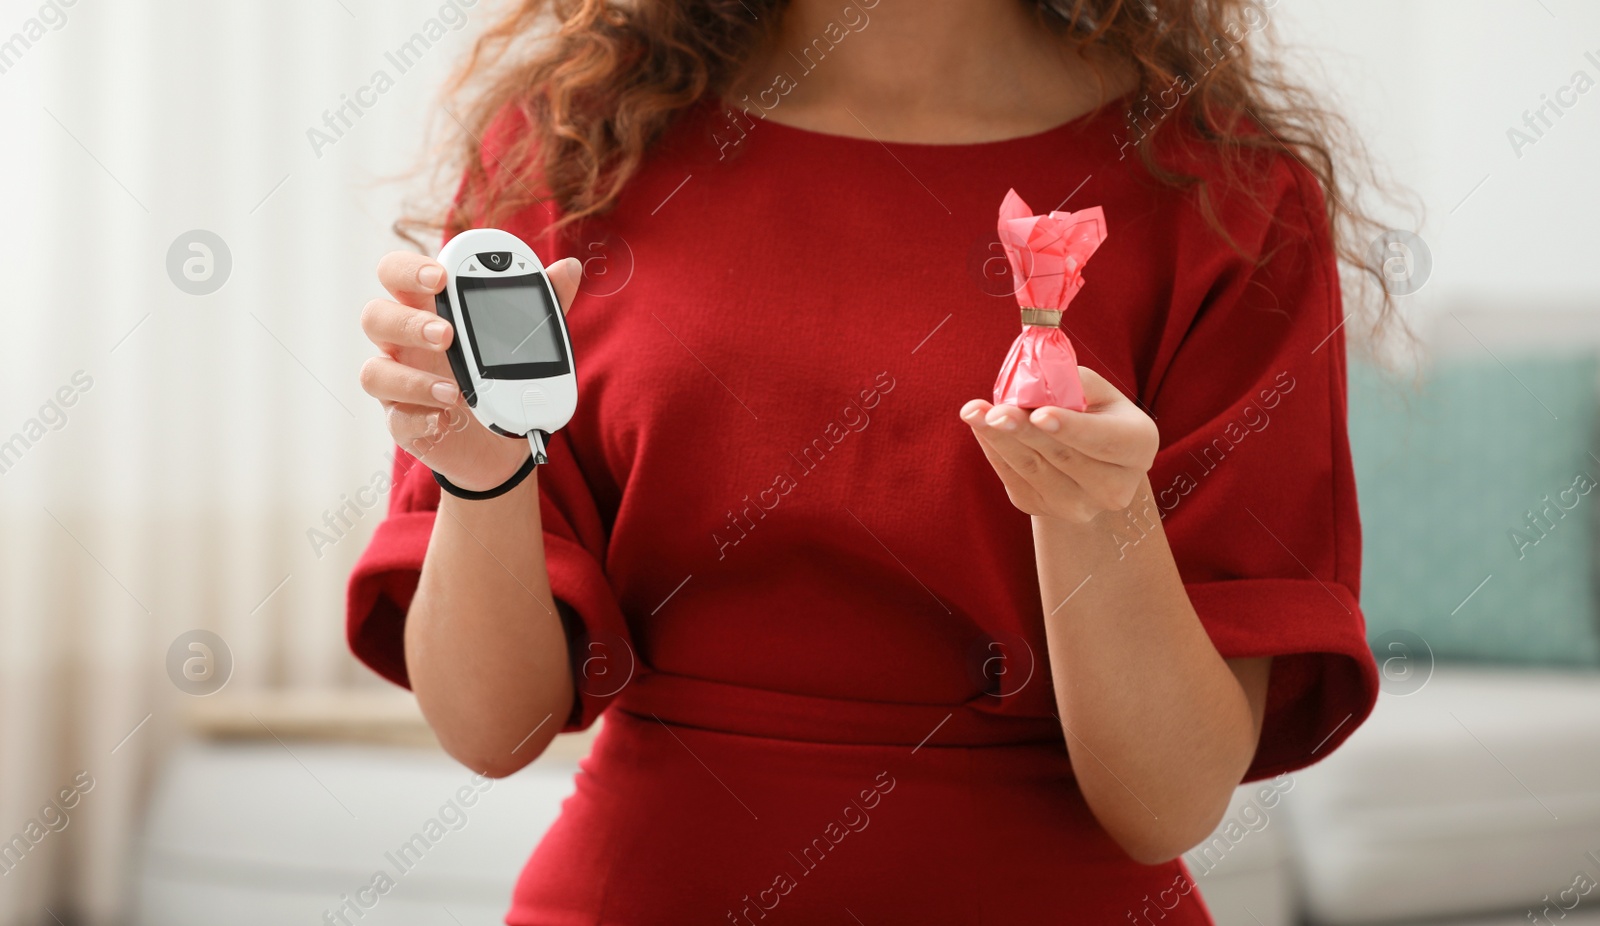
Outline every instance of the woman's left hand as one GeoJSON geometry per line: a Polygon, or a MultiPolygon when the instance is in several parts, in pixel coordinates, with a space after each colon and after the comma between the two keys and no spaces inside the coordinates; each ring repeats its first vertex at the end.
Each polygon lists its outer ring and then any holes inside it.
{"type": "Polygon", "coordinates": [[[1078,367],[1088,408],[1083,413],[1049,405],[1027,412],[1017,407],[974,400],[963,406],[960,417],[970,425],[987,458],[1003,482],[1013,505],[1031,515],[1084,523],[1105,511],[1128,508],[1153,462],[1160,440],[1155,422],[1100,375],[1083,366],[1078,367]]]}

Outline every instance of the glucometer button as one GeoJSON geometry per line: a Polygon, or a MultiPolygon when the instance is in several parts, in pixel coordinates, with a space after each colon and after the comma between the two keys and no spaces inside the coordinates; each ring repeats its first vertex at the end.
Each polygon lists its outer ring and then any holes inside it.
{"type": "Polygon", "coordinates": [[[547,404],[547,397],[545,392],[540,389],[527,389],[523,394],[523,404],[528,407],[535,406],[542,406],[547,404]]]}
{"type": "Polygon", "coordinates": [[[499,272],[509,269],[512,259],[512,252],[481,252],[476,255],[479,262],[492,271],[499,272]]]}

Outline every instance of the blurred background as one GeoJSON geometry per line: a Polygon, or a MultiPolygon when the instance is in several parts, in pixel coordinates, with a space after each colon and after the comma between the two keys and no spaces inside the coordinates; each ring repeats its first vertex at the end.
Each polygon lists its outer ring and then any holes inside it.
{"type": "MultiPolygon", "coordinates": [[[[409,697],[355,665],[342,640],[344,579],[386,503],[389,441],[355,374],[371,349],[356,325],[403,194],[418,187],[385,182],[419,164],[442,78],[501,4],[496,0],[294,0],[274,4],[189,0],[0,0],[0,266],[9,289],[0,410],[0,924],[499,923],[513,877],[567,790],[584,738],[566,738],[530,769],[478,791],[459,821],[440,810],[471,778],[435,748],[409,697]],[[360,113],[329,142],[324,115],[351,98],[360,113]]],[[[1600,921],[1600,649],[1594,534],[1600,263],[1600,6],[1583,0],[1277,0],[1269,15],[1296,68],[1350,116],[1388,176],[1417,194],[1426,212],[1391,218],[1405,232],[1393,282],[1421,346],[1397,375],[1353,368],[1351,416],[1367,545],[1363,600],[1386,688],[1375,718],[1327,763],[1241,794],[1217,836],[1188,857],[1220,924],[1600,921]]],[[[1164,914],[1148,906],[1131,921],[1158,923],[1164,914]]]]}

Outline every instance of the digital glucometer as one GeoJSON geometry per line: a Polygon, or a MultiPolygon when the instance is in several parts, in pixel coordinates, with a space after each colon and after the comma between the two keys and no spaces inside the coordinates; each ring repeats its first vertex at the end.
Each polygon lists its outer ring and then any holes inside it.
{"type": "Polygon", "coordinates": [[[457,234],[441,249],[438,259],[448,273],[448,284],[436,297],[436,312],[456,329],[446,354],[465,401],[479,420],[499,435],[528,438],[536,465],[547,462],[545,443],[550,434],[567,424],[576,410],[577,384],[570,340],[561,307],[541,262],[530,247],[514,235],[498,229],[470,229],[457,234]]]}

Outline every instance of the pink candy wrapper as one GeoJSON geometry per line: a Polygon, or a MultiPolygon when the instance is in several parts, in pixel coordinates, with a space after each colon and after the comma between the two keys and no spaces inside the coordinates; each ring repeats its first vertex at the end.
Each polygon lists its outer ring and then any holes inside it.
{"type": "Polygon", "coordinates": [[[1018,287],[1015,294],[1022,310],[1023,326],[1000,370],[994,389],[994,403],[1032,409],[1044,406],[1057,406],[1081,411],[1086,408],[1076,355],[1070,340],[1059,326],[1062,312],[1084,284],[1082,268],[1107,235],[1102,208],[1035,215],[1013,189],[1006,196],[999,210],[998,232],[1018,287]]]}

